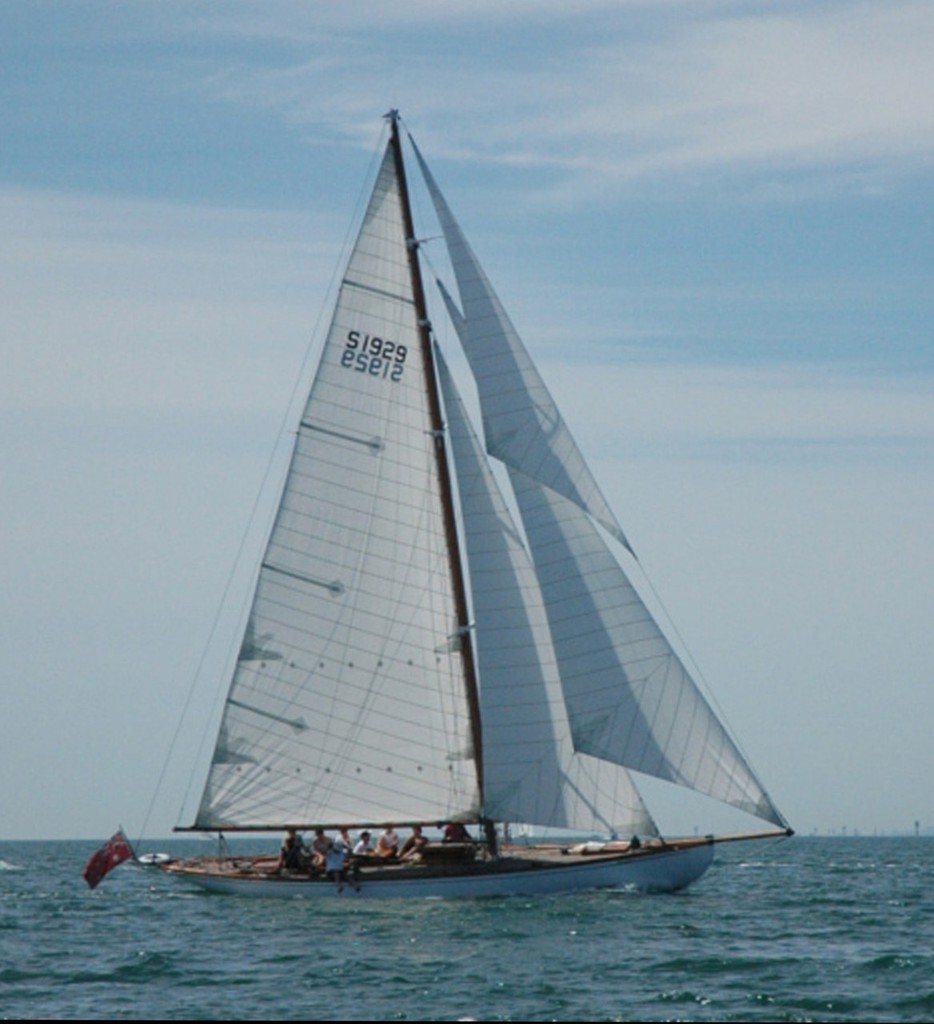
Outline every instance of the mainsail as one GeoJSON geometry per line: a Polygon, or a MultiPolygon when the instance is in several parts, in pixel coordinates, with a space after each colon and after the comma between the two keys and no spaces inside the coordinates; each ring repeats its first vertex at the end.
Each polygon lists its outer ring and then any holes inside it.
{"type": "Polygon", "coordinates": [[[435,454],[435,440],[427,406],[426,369],[420,349],[398,179],[388,148],[342,283],[317,375],[303,414],[279,510],[262,563],[241,656],[233,678],[196,828],[281,827],[286,824],[437,820],[478,815],[479,793],[435,454]]]}

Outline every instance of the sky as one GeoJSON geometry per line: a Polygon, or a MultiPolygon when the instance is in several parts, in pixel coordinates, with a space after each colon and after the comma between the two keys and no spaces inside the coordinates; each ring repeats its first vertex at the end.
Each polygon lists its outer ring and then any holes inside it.
{"type": "Polygon", "coordinates": [[[166,836],[200,785],[209,722],[223,696],[233,617],[221,603],[234,565],[257,561],[265,513],[327,317],[326,299],[369,182],[389,108],[399,108],[554,395],[701,674],[775,801],[800,834],[933,829],[934,612],[934,175],[934,6],[924,0],[794,2],[473,0],[225,3],[5,0],[0,6],[0,525],[2,674],[0,838],[99,838],[123,824],[131,835],[166,836]]]}

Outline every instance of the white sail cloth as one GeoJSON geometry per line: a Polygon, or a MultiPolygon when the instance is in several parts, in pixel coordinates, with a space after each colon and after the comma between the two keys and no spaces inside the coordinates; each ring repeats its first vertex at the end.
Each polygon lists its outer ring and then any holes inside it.
{"type": "Polygon", "coordinates": [[[594,520],[629,548],[512,324],[420,155],[416,149],[447,243],[463,306],[460,310],[439,280],[441,294],[476,379],[487,450],[507,465],[546,611],[575,750],[690,788],[784,827],[785,821],[648,610],[598,530],[594,520]]]}
{"type": "Polygon", "coordinates": [[[406,201],[390,143],[346,270],[264,557],[195,827],[225,829],[487,818],[586,831],[652,833],[656,828],[630,776],[629,769],[690,787],[783,826],[782,818],[629,581],[610,546],[625,537],[488,281],[419,155],[448,242],[463,310],[443,293],[477,383],[487,450],[506,465],[523,526],[517,527],[443,360],[438,360],[461,523],[461,555],[451,550],[450,516],[436,458],[442,439],[430,412],[437,382],[421,340],[404,213],[406,201]],[[455,558],[468,579],[478,691],[472,695],[463,653],[466,624],[458,621],[455,558]]]}
{"type": "Polygon", "coordinates": [[[485,815],[491,818],[592,832],[655,832],[655,825],[625,770],[575,753],[541,591],[527,552],[468,419],[454,383],[439,352],[437,358],[457,480],[473,606],[475,644],[480,683],[485,815]]]}
{"type": "Polygon", "coordinates": [[[427,393],[397,181],[389,148],[345,274],[319,368],[304,413],[280,507],[261,568],[247,634],[233,679],[196,827],[211,828],[326,822],[424,821],[477,816],[479,795],[459,645],[452,641],[457,625],[427,393]]]}
{"type": "Polygon", "coordinates": [[[628,548],[628,541],[585,462],[565,422],[419,152],[412,143],[443,230],[457,283],[465,332],[464,347],[480,396],[486,451],[508,465],[531,476],[574,501],[589,512],[602,526],[628,548]]]}
{"type": "Polygon", "coordinates": [[[754,774],[589,518],[573,503],[517,472],[509,472],[534,560],[552,632],[575,748],[658,778],[684,785],[783,827],[784,820],[769,799],[754,774]]]}

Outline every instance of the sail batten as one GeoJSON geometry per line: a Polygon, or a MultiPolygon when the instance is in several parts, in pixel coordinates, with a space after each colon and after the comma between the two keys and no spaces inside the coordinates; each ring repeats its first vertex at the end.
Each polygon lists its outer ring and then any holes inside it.
{"type": "Polygon", "coordinates": [[[382,288],[372,284],[345,278],[343,284],[345,288],[351,290],[355,289],[369,293],[371,295],[388,298],[392,300],[407,304],[416,305],[412,296],[382,288]]]}

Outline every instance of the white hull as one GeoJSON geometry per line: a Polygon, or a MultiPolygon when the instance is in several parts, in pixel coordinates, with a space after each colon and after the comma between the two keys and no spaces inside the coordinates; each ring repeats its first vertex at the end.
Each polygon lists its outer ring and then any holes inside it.
{"type": "Polygon", "coordinates": [[[642,891],[674,891],[685,887],[702,876],[714,859],[714,843],[707,842],[617,857],[522,857],[523,868],[480,870],[451,874],[419,876],[418,869],[401,867],[396,878],[390,868],[371,880],[364,870],[356,887],[349,882],[340,887],[329,881],[214,870],[177,864],[164,866],[169,873],[212,892],[261,897],[362,898],[433,898],[438,899],[522,895],[543,895],[603,888],[627,888],[642,891]]]}

